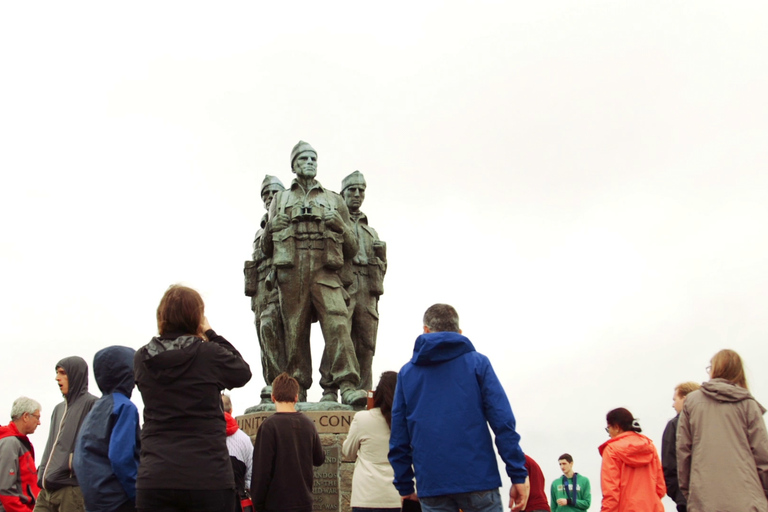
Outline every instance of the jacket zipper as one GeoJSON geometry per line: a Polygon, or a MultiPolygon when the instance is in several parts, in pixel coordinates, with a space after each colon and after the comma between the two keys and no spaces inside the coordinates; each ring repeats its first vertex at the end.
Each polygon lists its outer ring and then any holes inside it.
{"type": "Polygon", "coordinates": [[[50,468],[50,463],[54,453],[56,445],[60,437],[63,423],[68,411],[68,401],[65,400],[65,411],[59,424],[57,434],[54,442],[52,446],[51,451],[48,458],[42,480],[43,488],[47,490],[46,483],[46,477],[48,472],[50,468]]]}

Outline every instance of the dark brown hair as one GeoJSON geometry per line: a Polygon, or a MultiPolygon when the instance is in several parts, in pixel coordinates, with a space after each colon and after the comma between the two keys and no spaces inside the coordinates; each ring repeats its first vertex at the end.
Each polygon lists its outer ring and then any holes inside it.
{"type": "Polygon", "coordinates": [[[626,432],[643,432],[639,424],[630,411],[625,408],[618,408],[613,410],[612,410],[607,414],[606,419],[608,425],[617,427],[626,432]]]}
{"type": "Polygon", "coordinates": [[[721,378],[726,380],[737,386],[748,389],[747,381],[741,358],[735,351],[728,349],[723,349],[713,356],[711,363],[711,378],[721,378]]]}
{"type": "Polygon", "coordinates": [[[299,393],[299,383],[285,372],[283,372],[275,378],[272,384],[272,390],[273,400],[277,402],[288,402],[292,403],[296,401],[297,394],[299,393]]]}
{"type": "Polygon", "coordinates": [[[202,337],[201,326],[204,315],[204,303],[198,292],[188,287],[180,285],[171,285],[163,296],[157,309],[157,317],[158,331],[161,336],[167,333],[180,333],[196,335],[202,337]]]}
{"type": "Polygon", "coordinates": [[[397,380],[397,373],[393,371],[387,371],[382,373],[379,381],[373,395],[374,407],[380,408],[382,413],[391,429],[391,416],[392,406],[397,380]]]}
{"type": "Polygon", "coordinates": [[[569,463],[573,463],[573,459],[571,455],[567,453],[565,453],[558,458],[558,461],[562,460],[566,460],[569,463]]]}

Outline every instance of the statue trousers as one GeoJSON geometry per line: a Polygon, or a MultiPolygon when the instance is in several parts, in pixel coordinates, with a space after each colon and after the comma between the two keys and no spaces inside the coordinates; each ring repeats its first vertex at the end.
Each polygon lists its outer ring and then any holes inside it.
{"type": "MultiPolygon", "coordinates": [[[[378,304],[379,296],[371,294],[369,278],[366,271],[367,266],[355,265],[354,277],[351,285],[347,288],[350,298],[348,310],[350,329],[350,335],[355,351],[360,370],[360,381],[357,389],[371,390],[373,385],[372,366],[373,357],[375,353],[379,316],[378,311],[378,304]]],[[[325,352],[320,367],[321,376],[327,371],[326,367],[330,359],[325,352]]],[[[324,386],[330,393],[334,390],[324,386]]],[[[325,383],[321,378],[321,386],[325,383]]]]}
{"type": "Polygon", "coordinates": [[[279,304],[279,296],[277,290],[267,291],[265,279],[258,282],[258,292],[252,299],[252,307],[255,317],[255,325],[261,353],[262,372],[266,385],[271,386],[272,382],[285,369],[284,333],[279,304]]]}
{"type": "Polygon", "coordinates": [[[301,248],[296,251],[295,267],[278,269],[278,281],[279,299],[285,337],[286,372],[297,380],[304,391],[312,385],[312,369],[310,345],[310,330],[313,311],[320,324],[325,344],[324,353],[328,355],[328,366],[326,374],[322,375],[321,382],[339,389],[356,388],[359,382],[359,368],[350,336],[348,320],[347,297],[338,272],[324,268],[322,250],[301,248]]]}

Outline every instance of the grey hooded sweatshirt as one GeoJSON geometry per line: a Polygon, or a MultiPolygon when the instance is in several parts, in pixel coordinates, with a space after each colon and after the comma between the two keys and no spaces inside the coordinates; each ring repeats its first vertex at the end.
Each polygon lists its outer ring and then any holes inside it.
{"type": "Polygon", "coordinates": [[[679,420],[677,435],[677,450],[679,487],[687,499],[687,511],[692,512],[722,511],[757,512],[768,512],[768,435],[763,418],[766,409],[753,398],[747,389],[734,385],[726,380],[717,378],[704,383],[701,389],[687,395],[679,420]]]}
{"type": "Polygon", "coordinates": [[[85,417],[98,398],[88,392],[88,366],[84,359],[78,356],[72,356],[63,359],[57,363],[56,370],[60,367],[64,369],[68,378],[68,393],[65,397],[65,401],[55,407],[52,414],[49,435],[38,471],[38,485],[49,491],[54,491],[67,486],[78,486],[77,480],[72,469],[72,460],[76,438],[85,417]]]}

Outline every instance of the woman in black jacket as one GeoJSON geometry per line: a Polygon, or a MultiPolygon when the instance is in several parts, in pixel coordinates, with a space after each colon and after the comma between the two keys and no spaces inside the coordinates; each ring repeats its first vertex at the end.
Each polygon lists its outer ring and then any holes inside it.
{"type": "Polygon", "coordinates": [[[141,451],[137,485],[136,507],[140,511],[212,511],[233,510],[235,497],[233,473],[226,444],[226,426],[221,404],[220,391],[245,385],[251,378],[250,368],[233,346],[210,328],[204,313],[204,303],[196,290],[174,284],[165,293],[157,309],[158,336],[137,351],[134,361],[135,378],[144,403],[144,423],[141,435],[141,451]]]}

